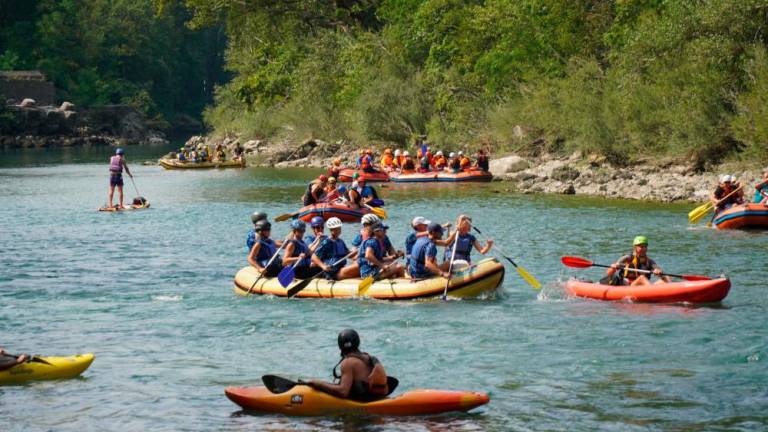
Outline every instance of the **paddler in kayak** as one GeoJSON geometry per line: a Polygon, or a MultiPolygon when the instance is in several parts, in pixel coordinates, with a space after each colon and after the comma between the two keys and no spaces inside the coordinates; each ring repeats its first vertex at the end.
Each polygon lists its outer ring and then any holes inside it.
{"type": "Polygon", "coordinates": [[[322,269],[324,278],[331,280],[344,279],[356,277],[359,275],[359,269],[357,265],[353,265],[347,266],[345,257],[352,252],[347,247],[344,241],[340,238],[342,230],[342,222],[338,217],[332,217],[326,221],[325,226],[330,230],[330,237],[325,237],[315,251],[311,258],[314,265],[322,269]]]}
{"type": "Polygon", "coordinates": [[[110,187],[108,197],[108,207],[114,207],[112,205],[115,186],[118,188],[119,205],[116,207],[119,209],[124,209],[124,199],[123,188],[124,184],[122,176],[123,169],[132,179],[132,175],[124,158],[124,152],[122,148],[117,148],[115,155],[110,158],[109,170],[110,172],[110,187]]]}
{"type": "Polygon", "coordinates": [[[305,206],[309,205],[316,204],[322,201],[325,192],[325,188],[327,185],[328,177],[324,175],[320,175],[316,180],[314,180],[308,184],[305,192],[302,197],[303,205],[305,206]]]}
{"type": "Polygon", "coordinates": [[[715,207],[715,212],[718,213],[734,205],[738,205],[743,203],[743,187],[738,183],[733,175],[724,174],[720,176],[718,185],[712,195],[711,200],[715,207]]]}
{"type": "Polygon", "coordinates": [[[255,232],[259,235],[251,250],[248,257],[248,262],[261,273],[266,277],[273,277],[278,275],[282,269],[282,261],[279,256],[275,256],[282,242],[270,239],[271,229],[271,223],[266,220],[260,220],[255,225],[255,232]],[[267,267],[271,259],[271,264],[267,267]]]}
{"type": "Polygon", "coordinates": [[[443,228],[439,223],[431,222],[427,228],[428,236],[418,238],[413,247],[411,253],[411,257],[408,264],[408,272],[412,279],[424,279],[434,276],[449,277],[448,268],[451,262],[447,261],[440,265],[437,264],[437,248],[436,241],[441,240],[443,233],[443,228]]]}
{"type": "Polygon", "coordinates": [[[453,243],[458,242],[456,246],[454,260],[462,260],[471,265],[471,251],[473,247],[481,254],[486,254],[493,247],[493,240],[490,239],[486,241],[486,245],[482,246],[475,236],[470,232],[472,225],[472,219],[468,216],[462,215],[458,217],[457,226],[458,233],[453,241],[446,246],[444,261],[450,261],[453,251],[453,243]]]}
{"type": "Polygon", "coordinates": [[[754,203],[759,203],[768,204],[768,169],[767,167],[763,173],[762,182],[755,186],[756,191],[753,200],[754,203]]]}
{"type": "Polygon", "coordinates": [[[607,277],[602,279],[600,282],[610,285],[629,285],[633,286],[644,285],[651,285],[650,279],[651,275],[646,273],[641,273],[633,271],[634,269],[650,271],[654,275],[661,277],[656,283],[671,282],[671,279],[667,276],[660,276],[663,272],[662,268],[653,260],[647,256],[648,240],[645,236],[636,236],[633,241],[633,250],[632,254],[624,255],[606,271],[607,277]]]}
{"type": "Polygon", "coordinates": [[[338,383],[329,383],[318,380],[310,380],[308,385],[323,392],[339,397],[364,402],[374,401],[386,397],[389,392],[386,372],[380,361],[375,357],[359,350],[360,340],[358,333],[352,329],[347,329],[338,334],[338,345],[341,352],[341,359],[333,369],[333,375],[338,383]]]}
{"type": "Polygon", "coordinates": [[[303,237],[306,230],[306,224],[300,220],[293,220],[291,223],[292,234],[285,247],[285,255],[283,256],[282,263],[283,266],[294,266],[295,276],[300,279],[304,279],[314,276],[320,271],[319,267],[312,266],[311,255],[308,245],[304,242],[303,237]]]}
{"type": "Polygon", "coordinates": [[[380,222],[368,228],[373,236],[364,241],[361,246],[358,253],[358,262],[360,270],[360,277],[365,278],[369,276],[379,279],[388,279],[404,276],[404,270],[403,266],[395,261],[403,254],[396,251],[394,255],[387,255],[387,245],[385,239],[385,232],[386,228],[380,222]]]}
{"type": "Polygon", "coordinates": [[[0,347],[0,371],[6,370],[23,363],[29,360],[30,356],[26,354],[21,354],[17,356],[7,353],[4,349],[0,347]]]}
{"type": "Polygon", "coordinates": [[[268,218],[266,213],[259,211],[255,211],[251,216],[251,220],[254,226],[248,231],[246,241],[246,245],[249,251],[251,250],[256,242],[257,235],[256,230],[256,226],[258,222],[264,220],[265,222],[268,218]]]}

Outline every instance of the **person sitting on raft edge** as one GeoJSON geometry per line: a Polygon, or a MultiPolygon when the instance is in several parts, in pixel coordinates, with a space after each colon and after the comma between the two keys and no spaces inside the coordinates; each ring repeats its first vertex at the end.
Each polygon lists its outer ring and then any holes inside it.
{"type": "Polygon", "coordinates": [[[256,241],[256,237],[257,235],[256,230],[256,226],[258,222],[264,220],[266,221],[268,218],[266,213],[259,211],[255,211],[251,216],[251,220],[254,226],[248,231],[246,239],[246,246],[249,252],[252,249],[256,241]]]}
{"type": "Polygon", "coordinates": [[[653,275],[659,276],[661,279],[655,283],[672,282],[668,276],[660,276],[663,272],[662,268],[653,260],[647,256],[648,239],[643,235],[634,237],[633,244],[633,253],[620,257],[606,272],[607,276],[599,282],[611,285],[628,285],[632,286],[645,285],[651,285],[650,278],[653,275]],[[652,274],[635,272],[633,269],[650,271],[652,274]]]}
{"type": "Polygon", "coordinates": [[[351,252],[347,247],[344,241],[340,238],[342,230],[342,223],[340,219],[336,217],[332,217],[324,224],[330,230],[330,237],[325,237],[315,251],[311,258],[313,263],[323,270],[324,277],[329,280],[338,280],[356,277],[359,275],[359,268],[355,265],[346,265],[346,257],[357,250],[354,248],[351,252]]]}
{"type": "Polygon", "coordinates": [[[325,175],[320,175],[319,177],[308,184],[305,192],[302,197],[302,201],[304,206],[316,204],[322,201],[323,197],[325,193],[325,189],[327,185],[328,177],[325,175]]]}
{"type": "Polygon", "coordinates": [[[271,227],[271,223],[266,220],[260,220],[255,225],[254,231],[258,234],[258,238],[251,250],[248,257],[249,264],[255,268],[266,277],[273,277],[278,275],[282,269],[281,260],[278,253],[278,249],[282,244],[282,242],[270,239],[271,227]]]}
{"type": "Polygon", "coordinates": [[[437,247],[435,242],[441,239],[443,234],[443,228],[439,223],[431,222],[427,228],[428,236],[418,238],[413,246],[411,253],[411,257],[408,263],[408,272],[412,279],[424,279],[435,275],[443,277],[449,277],[448,268],[451,262],[447,261],[440,265],[437,264],[437,247]]]}
{"type": "Polygon", "coordinates": [[[381,362],[375,357],[359,350],[360,338],[357,332],[352,329],[346,329],[339,333],[337,340],[341,356],[340,360],[333,369],[333,375],[337,383],[329,383],[319,380],[311,380],[306,384],[316,389],[335,396],[362,402],[370,402],[386,397],[389,392],[387,374],[381,362]],[[340,373],[336,372],[339,367],[340,373]]]}
{"type": "Polygon", "coordinates": [[[400,277],[404,275],[404,267],[396,262],[402,254],[398,252],[393,256],[387,254],[385,242],[385,226],[380,223],[376,224],[368,227],[370,237],[361,244],[358,254],[358,260],[360,271],[360,277],[365,278],[369,276],[380,279],[386,279],[400,277]]]}
{"type": "Polygon", "coordinates": [[[320,272],[320,268],[312,265],[311,258],[311,252],[307,244],[304,242],[303,237],[306,230],[306,223],[300,220],[294,220],[290,223],[292,234],[285,247],[285,254],[282,261],[283,266],[295,266],[295,274],[297,278],[302,279],[310,278],[320,272]]]}

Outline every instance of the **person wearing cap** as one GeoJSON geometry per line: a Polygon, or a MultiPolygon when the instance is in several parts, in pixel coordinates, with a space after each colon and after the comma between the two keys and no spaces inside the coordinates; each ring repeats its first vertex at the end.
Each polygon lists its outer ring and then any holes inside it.
{"type": "Polygon", "coordinates": [[[366,151],[365,149],[361,149],[360,151],[360,155],[357,160],[356,167],[358,170],[361,169],[362,165],[362,161],[363,159],[366,155],[366,151]]]}
{"type": "Polygon", "coordinates": [[[256,241],[257,234],[255,229],[258,222],[264,220],[268,220],[266,213],[259,211],[255,211],[251,216],[251,220],[254,226],[248,231],[246,241],[246,245],[249,252],[252,249],[256,241]]]}
{"type": "Polygon", "coordinates": [[[606,283],[610,285],[651,285],[650,278],[653,275],[659,276],[660,280],[655,283],[668,282],[672,280],[667,276],[660,276],[663,272],[662,268],[653,260],[647,256],[648,242],[647,237],[640,235],[634,238],[633,243],[633,249],[632,253],[620,257],[606,272],[606,277],[601,279],[601,283],[606,283]],[[642,273],[633,270],[643,270],[652,272],[652,274],[642,273]]]}
{"type": "Polygon", "coordinates": [[[408,265],[410,262],[410,258],[413,246],[416,242],[418,237],[427,235],[427,226],[432,222],[421,216],[418,216],[412,219],[411,226],[414,230],[408,234],[405,239],[405,246],[406,264],[408,265]]]}
{"type": "Polygon", "coordinates": [[[270,239],[271,229],[271,224],[267,219],[256,221],[254,230],[259,236],[250,251],[248,258],[249,264],[255,268],[266,277],[273,277],[278,275],[282,269],[281,259],[279,256],[278,251],[282,244],[282,242],[270,239]]]}
{"type": "Polygon", "coordinates": [[[353,251],[349,250],[344,241],[340,238],[342,230],[342,221],[338,218],[332,217],[325,223],[325,227],[330,230],[330,236],[324,238],[311,257],[313,264],[322,270],[325,278],[331,280],[339,280],[357,277],[360,271],[356,265],[348,266],[345,258],[353,251]]]}
{"type": "Polygon", "coordinates": [[[768,167],[763,171],[762,181],[755,186],[756,191],[753,200],[754,203],[759,203],[768,204],[768,167]]]}
{"type": "Polygon", "coordinates": [[[314,252],[320,244],[326,237],[324,230],[325,220],[320,216],[313,216],[310,221],[310,227],[313,233],[306,236],[306,242],[310,251],[310,252],[314,252]]]}
{"type": "Polygon", "coordinates": [[[455,253],[454,260],[461,260],[465,261],[471,265],[471,251],[473,247],[481,254],[486,254],[493,247],[493,240],[487,240],[486,245],[482,246],[475,236],[470,232],[472,220],[469,216],[464,215],[460,215],[457,221],[457,228],[458,232],[454,232],[450,243],[446,247],[444,260],[449,261],[453,253],[453,243],[457,242],[455,253]]]}
{"type": "Polygon", "coordinates": [[[373,236],[364,241],[358,251],[358,263],[360,271],[360,277],[364,278],[370,276],[381,279],[386,279],[404,276],[404,267],[395,261],[401,256],[399,252],[393,256],[388,254],[385,248],[386,241],[385,226],[380,223],[376,223],[368,228],[373,236]]]}
{"type": "Polygon", "coordinates": [[[445,262],[442,264],[438,265],[437,260],[437,246],[436,241],[441,240],[443,233],[443,228],[439,223],[431,222],[427,227],[428,236],[418,238],[413,246],[411,253],[411,257],[408,263],[408,272],[411,278],[416,279],[422,279],[434,276],[449,277],[448,269],[451,262],[445,262]]]}
{"type": "Polygon", "coordinates": [[[293,220],[291,223],[292,234],[287,241],[285,248],[285,255],[283,256],[282,263],[283,266],[294,266],[295,276],[300,279],[310,278],[319,272],[320,268],[312,265],[311,258],[311,252],[307,244],[304,242],[303,237],[306,230],[306,224],[300,220],[293,220]]]}
{"type": "Polygon", "coordinates": [[[308,205],[316,204],[322,201],[325,189],[327,185],[328,177],[324,175],[320,175],[319,177],[308,184],[304,194],[302,198],[303,205],[307,206],[308,205]]]}
{"type": "Polygon", "coordinates": [[[123,188],[124,184],[122,176],[123,169],[132,179],[132,174],[129,169],[124,157],[124,152],[122,148],[117,148],[115,154],[110,158],[109,169],[110,174],[108,200],[108,207],[113,207],[113,198],[115,187],[118,187],[118,195],[119,203],[116,208],[120,209],[124,209],[124,199],[123,188]]]}
{"type": "Polygon", "coordinates": [[[711,200],[715,208],[715,212],[718,213],[734,205],[742,204],[744,202],[743,195],[743,187],[739,183],[735,181],[735,176],[726,174],[720,176],[718,185],[711,196],[711,200]]]}

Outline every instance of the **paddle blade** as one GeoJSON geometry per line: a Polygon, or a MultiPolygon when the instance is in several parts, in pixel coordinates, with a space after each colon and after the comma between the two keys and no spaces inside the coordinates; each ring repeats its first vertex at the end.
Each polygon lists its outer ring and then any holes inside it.
{"type": "Polygon", "coordinates": [[[283,393],[290,390],[292,388],[297,385],[297,383],[286,378],[274,375],[262,375],[262,381],[267,389],[271,392],[276,394],[283,393]]]}
{"type": "Polygon", "coordinates": [[[594,264],[590,261],[579,257],[569,256],[563,256],[560,261],[566,266],[576,268],[589,268],[594,264]]]}
{"type": "Polygon", "coordinates": [[[535,289],[541,289],[542,285],[534,276],[529,273],[525,269],[520,266],[515,268],[522,278],[531,286],[535,289]]]}
{"type": "Polygon", "coordinates": [[[373,284],[374,280],[373,276],[368,276],[361,281],[358,287],[358,296],[363,296],[371,286],[373,284]]]}
{"type": "Polygon", "coordinates": [[[688,217],[690,224],[694,224],[698,223],[713,207],[713,203],[709,202],[700,206],[689,212],[688,217]]]}
{"type": "Polygon", "coordinates": [[[706,276],[694,275],[681,275],[682,279],[689,281],[702,281],[711,280],[712,278],[706,276]]]}
{"type": "Polygon", "coordinates": [[[280,222],[285,221],[292,218],[294,215],[293,213],[290,213],[286,214],[282,214],[276,217],[275,220],[276,222],[280,222]]]}
{"type": "Polygon", "coordinates": [[[309,284],[313,279],[309,278],[298,283],[292,287],[287,291],[287,295],[288,297],[292,297],[294,296],[308,286],[309,284]]]}
{"type": "Polygon", "coordinates": [[[285,288],[291,284],[293,280],[295,275],[295,271],[293,266],[288,266],[283,268],[278,275],[278,279],[281,285],[285,288]]]}
{"type": "Polygon", "coordinates": [[[382,219],[387,219],[388,215],[385,209],[378,207],[368,207],[372,210],[370,211],[377,216],[382,219]]]}

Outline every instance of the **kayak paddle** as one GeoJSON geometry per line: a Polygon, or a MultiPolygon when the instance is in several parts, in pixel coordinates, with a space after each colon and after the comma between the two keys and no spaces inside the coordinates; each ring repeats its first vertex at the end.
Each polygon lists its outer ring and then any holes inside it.
{"type": "MultiPolygon", "coordinates": [[[[606,268],[613,268],[609,265],[597,264],[583,258],[571,256],[563,256],[560,261],[566,266],[576,268],[588,268],[592,266],[606,268]]],[[[710,280],[713,278],[697,275],[682,275],[666,273],[663,273],[659,276],[670,276],[680,278],[689,281],[699,281],[710,280]]],[[[623,270],[628,269],[634,272],[649,274],[654,273],[648,270],[634,269],[625,266],[617,268],[617,270],[623,270]]]]}
{"type": "MultiPolygon", "coordinates": [[[[292,234],[289,234],[284,240],[281,245],[270,259],[265,267],[264,267],[266,271],[283,248],[292,234]]],[[[260,272],[259,276],[257,278],[249,289],[246,295],[250,295],[250,294],[253,289],[263,276],[264,272],[260,272]]]]}
{"type": "MultiPolygon", "coordinates": [[[[309,285],[310,282],[315,279],[319,276],[323,274],[323,272],[318,272],[317,274],[298,283],[292,287],[287,291],[287,297],[293,297],[309,285]]],[[[356,250],[343,257],[331,265],[331,267],[334,267],[344,260],[352,256],[356,251],[356,250]]]]}
{"type": "MultiPolygon", "coordinates": [[[[494,245],[494,246],[500,255],[512,264],[521,277],[532,287],[535,289],[541,289],[542,286],[540,282],[524,268],[518,265],[507,255],[498,246],[494,245]]],[[[483,234],[476,226],[472,225],[472,228],[479,234],[483,234]]]]}
{"type": "MultiPolygon", "coordinates": [[[[688,215],[689,223],[693,224],[697,224],[710,210],[714,208],[714,205],[711,201],[698,207],[691,211],[688,215]]],[[[721,202],[743,188],[743,184],[718,201],[718,203],[721,202]]]]}
{"type": "MultiPolygon", "coordinates": [[[[308,385],[310,384],[300,379],[295,381],[275,375],[262,375],[262,381],[267,389],[271,392],[275,394],[285,393],[297,385],[308,385]]],[[[387,376],[387,381],[388,391],[387,396],[391,394],[399,386],[399,381],[396,377],[387,376]]]]}
{"type": "Polygon", "coordinates": [[[443,295],[441,296],[442,300],[447,300],[447,292],[450,284],[453,265],[455,257],[456,250],[458,242],[458,226],[456,232],[456,237],[454,240],[454,244],[452,250],[451,258],[449,264],[448,275],[445,286],[443,295]]]}

